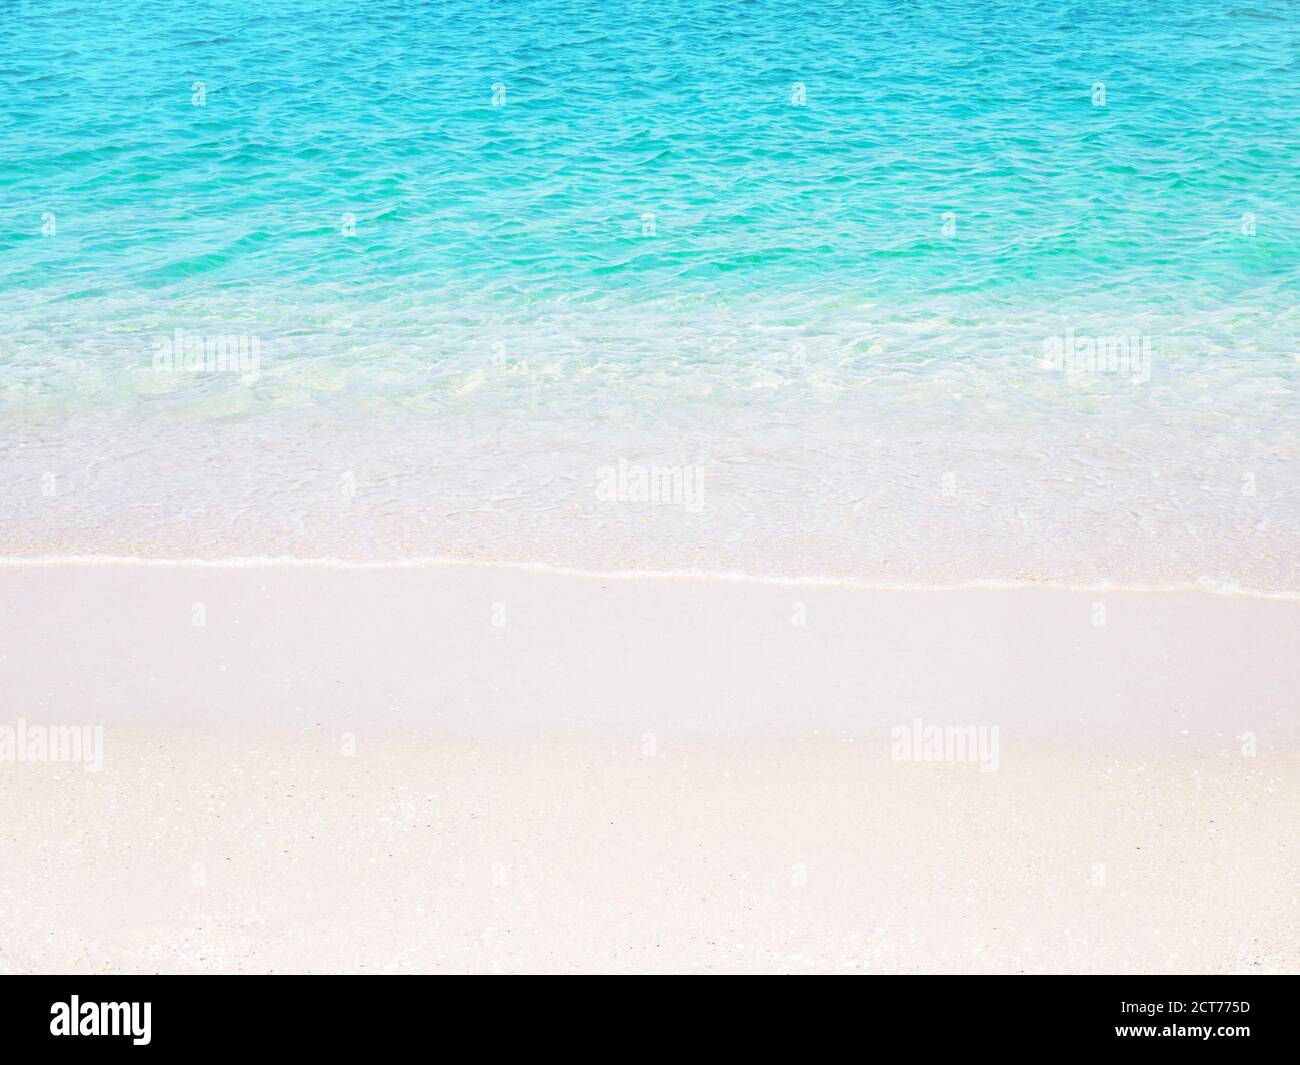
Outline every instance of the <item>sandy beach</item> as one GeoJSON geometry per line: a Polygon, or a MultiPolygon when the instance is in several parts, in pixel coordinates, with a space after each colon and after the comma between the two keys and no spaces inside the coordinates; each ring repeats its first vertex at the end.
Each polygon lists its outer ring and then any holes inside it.
{"type": "Polygon", "coordinates": [[[1138,592],[1028,588],[909,590],[683,577],[594,576],[487,565],[337,566],[60,562],[0,566],[0,688],[11,756],[0,765],[0,972],[1276,972],[1296,969],[1300,903],[1294,826],[1300,767],[1300,607],[1295,601],[1194,591],[1138,592]],[[55,728],[91,730],[77,758],[25,758],[19,748],[55,728]]]}
{"type": "MultiPolygon", "coordinates": [[[[282,996],[239,981],[227,1000],[187,981],[88,980],[90,974],[1294,974],[1300,971],[1300,68],[1295,5],[1135,4],[481,4],[229,3],[190,7],[123,0],[110,4],[6,4],[0,272],[0,974],[57,974],[49,1001],[9,1009],[41,1055],[56,1036],[124,1038],[127,1012],[156,1007],[160,1048],[247,1042],[282,996]]],[[[1167,979],[1090,982],[1092,1003],[1044,982],[1019,995],[962,983],[945,1001],[901,983],[876,1011],[898,1029],[1111,1047],[1163,1011],[1174,1038],[1289,1037],[1290,1012],[1216,978],[1183,990],[1167,979]]],[[[347,982],[313,994],[350,1015],[407,1014],[386,984],[347,982]]],[[[334,1037],[333,1008],[267,1038],[334,1037]]]]}

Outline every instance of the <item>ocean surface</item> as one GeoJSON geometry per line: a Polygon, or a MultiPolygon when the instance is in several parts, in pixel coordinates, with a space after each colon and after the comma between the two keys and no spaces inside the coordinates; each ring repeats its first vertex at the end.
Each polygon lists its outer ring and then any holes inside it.
{"type": "Polygon", "coordinates": [[[910,583],[998,580],[1300,588],[1300,3],[1166,2],[523,2],[52,2],[0,4],[0,555],[287,556],[372,560],[450,557],[546,562],[595,569],[678,569],[910,583]]]}

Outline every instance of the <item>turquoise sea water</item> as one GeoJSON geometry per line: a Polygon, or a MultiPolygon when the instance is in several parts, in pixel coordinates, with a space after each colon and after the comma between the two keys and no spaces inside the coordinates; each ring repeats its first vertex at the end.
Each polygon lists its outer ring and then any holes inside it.
{"type": "Polygon", "coordinates": [[[479,555],[826,574],[1153,580],[1227,579],[1295,588],[1300,503],[1300,8],[1290,3],[741,3],[211,3],[198,7],[126,1],[0,5],[0,411],[5,553],[479,555]],[[703,469],[710,491],[705,508],[604,506],[592,485],[619,460],[703,469]],[[256,341],[257,363],[234,372],[168,372],[155,356],[175,333],[256,341]],[[1053,338],[1145,338],[1143,366],[1045,365],[1053,338]]]}

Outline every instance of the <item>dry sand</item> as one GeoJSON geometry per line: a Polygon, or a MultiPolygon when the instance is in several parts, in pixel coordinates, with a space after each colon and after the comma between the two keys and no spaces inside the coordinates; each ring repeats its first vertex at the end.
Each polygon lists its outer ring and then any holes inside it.
{"type": "Polygon", "coordinates": [[[103,768],[72,762],[0,761],[0,971],[141,972],[434,971],[1127,972],[1294,971],[1300,967],[1300,894],[1296,831],[1300,782],[1300,602],[1198,593],[1030,589],[894,591],[701,579],[601,578],[472,565],[377,568],[66,564],[0,566],[0,727],[102,726],[103,768]],[[978,729],[997,757],[946,748],[941,762],[899,758],[916,722],[978,729]]]}

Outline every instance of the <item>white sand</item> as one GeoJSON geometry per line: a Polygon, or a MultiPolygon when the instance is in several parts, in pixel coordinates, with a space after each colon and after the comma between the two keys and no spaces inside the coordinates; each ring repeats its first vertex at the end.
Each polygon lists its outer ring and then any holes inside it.
{"type": "Polygon", "coordinates": [[[602,579],[476,566],[381,569],[57,565],[0,567],[0,726],[103,725],[103,769],[62,762],[0,762],[0,971],[1294,971],[1299,967],[1300,603],[1202,593],[1073,592],[1052,590],[883,591],[687,579],[602,579]],[[923,724],[997,729],[997,761],[898,762],[890,730],[923,724]]]}

